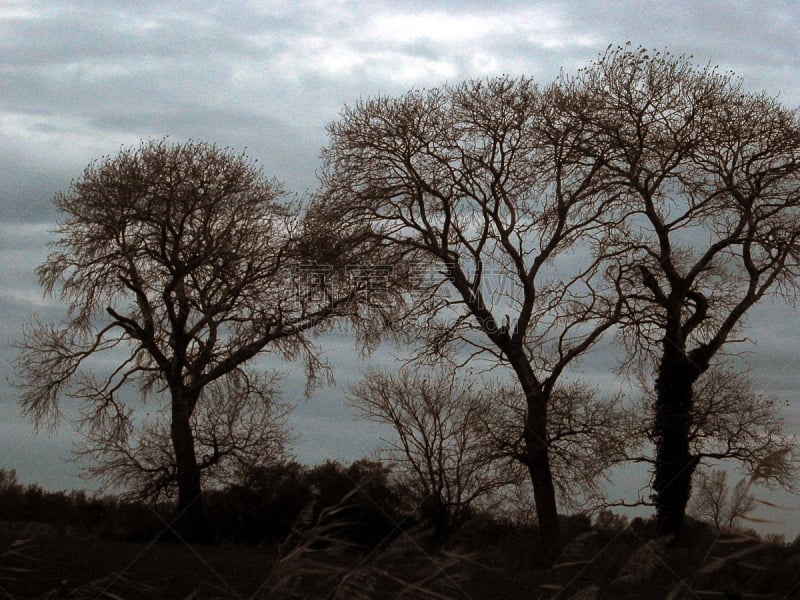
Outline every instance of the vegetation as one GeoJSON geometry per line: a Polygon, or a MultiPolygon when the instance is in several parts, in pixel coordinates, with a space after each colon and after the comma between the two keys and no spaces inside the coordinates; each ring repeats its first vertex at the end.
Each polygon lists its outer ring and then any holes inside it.
{"type": "Polygon", "coordinates": [[[575,76],[564,75],[542,91],[530,79],[502,77],[358,102],[330,126],[319,209],[331,220],[369,224],[372,238],[407,250],[417,260],[431,260],[439,277],[421,284],[419,306],[425,324],[423,356],[442,361],[454,347],[508,368],[516,377],[525,401],[522,429],[539,524],[552,540],[558,540],[557,504],[548,434],[548,411],[561,377],[613,326],[628,352],[625,364],[654,383],[654,416],[650,436],[655,446],[653,494],[663,533],[680,531],[697,463],[691,452],[696,382],[740,329],[745,314],[768,293],[792,293],[800,276],[800,117],[771,98],[743,91],[739,81],[710,67],[698,68],[684,58],[625,47],[612,48],[575,76]]]}
{"type": "Polygon", "coordinates": [[[586,516],[562,517],[565,545],[554,565],[538,551],[544,543],[536,528],[518,524],[479,510],[443,538],[398,504],[405,490],[382,464],[360,461],[347,466],[331,462],[310,468],[290,462],[267,473],[258,469],[242,484],[208,493],[208,514],[219,543],[215,546],[188,546],[170,532],[169,508],[74,493],[55,493],[16,483],[13,472],[0,471],[4,483],[0,495],[0,591],[8,597],[57,598],[240,598],[500,598],[693,598],[698,596],[792,598],[797,596],[796,566],[800,560],[800,542],[765,541],[752,532],[735,529],[721,531],[692,519],[686,524],[692,530],[687,542],[673,543],[660,535],[657,521],[628,520],[608,511],[599,513],[593,523],[586,516]],[[258,487],[256,482],[284,481],[283,487],[258,487]]]}
{"type": "MultiPolygon", "coordinates": [[[[367,371],[362,380],[352,386],[348,400],[361,417],[389,425],[394,434],[384,440],[382,457],[394,464],[394,471],[440,532],[446,532],[470,517],[476,508],[496,510],[503,507],[518,519],[521,507],[514,504],[531,504],[525,480],[527,454],[524,448],[524,402],[513,387],[465,377],[458,369],[403,369],[397,374],[376,370],[367,371]]],[[[549,412],[547,440],[554,468],[553,475],[560,503],[573,509],[595,509],[606,504],[602,483],[610,468],[627,461],[642,444],[645,421],[623,407],[618,397],[603,402],[585,385],[574,384],[553,390],[549,412]]],[[[742,429],[749,432],[754,428],[747,426],[742,429]]]]}
{"type": "Polygon", "coordinates": [[[486,394],[473,388],[469,381],[458,382],[456,373],[420,371],[413,375],[403,370],[399,375],[373,370],[351,389],[350,402],[362,417],[391,425],[396,436],[387,442],[385,457],[394,464],[395,473],[440,534],[446,533],[467,519],[475,507],[499,501],[503,488],[519,484],[521,475],[497,449],[486,420],[490,413],[491,402],[486,394]]]}
{"type": "Polygon", "coordinates": [[[624,276],[617,279],[626,296],[626,311],[621,330],[633,364],[656,376],[652,436],[656,449],[653,489],[658,517],[665,533],[676,533],[681,527],[697,463],[691,449],[696,383],[725,345],[740,331],[745,314],[768,293],[792,293],[800,274],[800,116],[772,98],[744,91],[739,80],[712,67],[698,68],[682,57],[622,47],[609,50],[590,66],[573,77],[565,75],[560,82],[561,102],[570,118],[581,122],[581,137],[575,143],[584,159],[599,167],[599,179],[612,186],[627,207],[622,219],[609,230],[604,244],[616,257],[624,276]]]}
{"type": "Polygon", "coordinates": [[[331,222],[365,224],[372,240],[403,250],[411,261],[431,264],[434,277],[421,277],[416,290],[417,317],[424,325],[417,334],[424,343],[419,358],[440,363],[464,350],[508,366],[515,377],[525,403],[519,430],[523,431],[525,459],[533,489],[538,522],[554,543],[559,537],[556,494],[547,439],[548,408],[560,378],[620,317],[624,303],[615,282],[604,281],[603,261],[610,258],[603,245],[609,223],[617,219],[616,197],[598,177],[599,167],[582,159],[574,138],[582,130],[580,121],[563,119],[554,110],[551,91],[541,92],[531,79],[502,77],[406,94],[397,98],[378,97],[344,109],[341,119],[329,126],[330,143],[324,150],[324,189],[315,211],[331,222]],[[573,252],[580,243],[587,252],[573,252]]]}
{"type": "Polygon", "coordinates": [[[330,125],[320,192],[308,205],[293,201],[248,158],[210,144],[151,141],[91,164],[55,202],[65,215],[52,253],[38,271],[44,290],[67,304],[67,319],[58,325],[35,322],[26,328],[17,363],[23,412],[39,426],[56,423],[64,398],[79,401],[76,424],[86,440],[78,456],[92,460],[87,472],[124,492],[119,498],[20,486],[13,471],[0,473],[0,582],[34,586],[30,562],[50,544],[75,547],[76,540],[93,539],[110,553],[106,571],[88,570],[75,581],[19,592],[37,597],[161,597],[346,598],[490,598],[796,597],[800,547],[740,529],[757,505],[780,508],[756,497],[755,485],[793,487],[798,467],[795,439],[786,435],[775,398],[755,394],[746,375],[721,361],[751,308],[768,294],[793,294],[800,278],[800,115],[768,97],[745,92],[733,75],[692,65],[686,58],[624,47],[610,48],[588,67],[540,89],[531,79],[506,76],[361,101],[330,125]],[[289,460],[288,406],[279,401],[276,376],[252,370],[252,359],[267,349],[304,362],[310,387],[328,368],[308,336],[339,319],[348,319],[365,354],[389,334],[415,350],[398,374],[368,369],[348,398],[363,417],[387,424],[394,430],[378,460],[305,466],[289,460]],[[633,461],[650,465],[654,519],[632,521],[609,511],[601,483],[610,468],[633,461]],[[626,352],[619,370],[642,389],[641,403],[602,394],[575,378],[575,367],[610,333],[626,352]],[[204,560],[203,585],[186,580],[145,577],[131,577],[130,567],[157,542],[170,542],[204,560]],[[210,563],[223,555],[258,560],[257,574],[238,589],[210,563]],[[730,491],[725,461],[743,468],[746,476],[730,491]],[[109,558],[131,546],[139,554],[126,564],[109,558]],[[493,381],[473,377],[476,363],[497,375],[493,381]],[[145,420],[135,411],[145,403],[157,404],[145,420]],[[709,523],[686,518],[687,507],[709,523]]]}
{"type": "Polygon", "coordinates": [[[54,203],[67,216],[60,226],[54,251],[37,271],[44,290],[68,303],[68,321],[59,325],[35,323],[26,330],[18,362],[22,409],[37,425],[57,419],[62,396],[82,401],[77,425],[87,437],[84,453],[96,463],[89,474],[133,488],[141,495],[156,497],[176,491],[184,534],[197,540],[206,536],[201,480],[226,476],[239,467],[281,459],[286,436],[280,425],[286,412],[275,399],[273,378],[247,369],[247,362],[267,347],[289,358],[303,357],[311,377],[322,365],[305,332],[326,319],[352,312],[365,282],[342,283],[343,273],[330,272],[326,278],[292,279],[317,235],[277,182],[266,178],[249,158],[205,143],[172,144],[164,140],[146,142],[90,165],[54,203]],[[152,422],[138,424],[130,403],[140,403],[144,395],[163,401],[152,422]],[[103,371],[90,363],[106,356],[114,366],[103,371]]]}

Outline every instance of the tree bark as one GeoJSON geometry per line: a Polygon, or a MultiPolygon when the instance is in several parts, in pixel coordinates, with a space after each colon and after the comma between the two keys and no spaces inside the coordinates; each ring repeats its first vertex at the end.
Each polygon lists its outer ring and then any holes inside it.
{"type": "Polygon", "coordinates": [[[190,405],[190,399],[181,393],[173,394],[172,407],[171,436],[176,462],[176,475],[178,487],[178,520],[181,533],[187,541],[196,542],[208,542],[210,537],[207,527],[203,503],[200,472],[195,453],[194,442],[190,419],[191,414],[190,405]]]}
{"type": "Polygon", "coordinates": [[[526,400],[526,416],[524,434],[526,461],[533,489],[536,513],[540,533],[544,540],[556,547],[560,542],[560,527],[555,492],[549,458],[549,447],[547,435],[547,397],[543,392],[523,352],[507,354],[522,387],[526,400]]]}
{"type": "Polygon", "coordinates": [[[550,465],[546,428],[547,416],[547,406],[541,397],[527,400],[527,413],[525,427],[525,439],[528,470],[531,478],[540,533],[545,540],[557,544],[560,540],[560,526],[558,518],[555,490],[550,465]]]}
{"type": "Polygon", "coordinates": [[[656,381],[656,399],[654,429],[656,452],[654,484],[656,515],[662,534],[678,533],[683,524],[690,495],[692,479],[698,460],[690,453],[689,438],[693,400],[692,385],[699,375],[699,370],[692,365],[690,360],[671,338],[665,338],[664,349],[656,381]]]}

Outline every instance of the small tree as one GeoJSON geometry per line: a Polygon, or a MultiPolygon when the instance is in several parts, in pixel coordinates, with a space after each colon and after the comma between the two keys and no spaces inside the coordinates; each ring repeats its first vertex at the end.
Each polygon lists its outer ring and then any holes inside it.
{"type": "Polygon", "coordinates": [[[699,484],[691,499],[689,511],[695,516],[708,519],[719,531],[732,530],[756,508],[759,501],[751,492],[753,485],[759,484],[767,487],[780,486],[788,490],[793,489],[798,469],[796,438],[785,435],[782,419],[779,414],[777,399],[756,394],[747,375],[732,368],[715,365],[700,377],[695,387],[696,401],[693,408],[690,440],[693,456],[697,463],[699,484]],[[709,465],[728,461],[747,471],[747,476],[739,480],[731,490],[728,484],[728,472],[720,467],[708,472],[709,465]]]}
{"type": "Polygon", "coordinates": [[[699,479],[699,485],[692,497],[689,510],[692,515],[710,521],[719,532],[733,530],[739,521],[756,508],[756,501],[754,496],[749,493],[750,483],[748,478],[741,479],[731,491],[728,485],[728,473],[722,469],[716,469],[708,475],[701,473],[699,479]]]}
{"type": "MultiPolygon", "coordinates": [[[[240,481],[244,474],[260,467],[281,463],[286,460],[290,434],[286,421],[290,407],[277,401],[273,381],[249,373],[246,381],[225,379],[210,383],[199,400],[191,418],[193,438],[203,485],[227,486],[240,481]]],[[[85,415],[80,428],[85,435],[74,452],[77,459],[87,458],[86,476],[123,489],[133,498],[155,503],[177,497],[178,472],[171,441],[169,423],[163,419],[164,409],[157,410],[148,418],[136,421],[133,407],[120,407],[127,412],[117,425],[110,423],[95,426],[99,414],[85,415]],[[115,426],[123,426],[127,431],[110,434],[115,426]]]]}
{"type": "Polygon", "coordinates": [[[5,520],[11,520],[19,512],[21,499],[23,496],[25,489],[18,481],[17,474],[15,469],[8,470],[0,469],[0,519],[5,520]]]}
{"type": "Polygon", "coordinates": [[[607,245],[627,254],[621,282],[628,299],[623,337],[633,357],[655,370],[655,418],[652,432],[656,447],[654,489],[658,518],[665,533],[680,529],[697,460],[691,454],[695,384],[724,345],[740,330],[746,312],[767,294],[785,292],[795,285],[800,271],[800,121],[797,111],[786,109],[767,95],[747,93],[731,74],[718,72],[715,67],[697,68],[685,58],[623,47],[610,49],[574,78],[564,76],[561,85],[566,114],[582,123],[581,137],[573,142],[577,152],[603,166],[598,176],[622,196],[629,213],[608,233],[607,245]]]}
{"type": "MultiPolygon", "coordinates": [[[[560,503],[575,510],[591,510],[607,504],[602,484],[612,467],[628,462],[633,454],[643,446],[645,439],[641,432],[641,418],[635,409],[624,405],[622,394],[601,397],[595,389],[582,382],[571,382],[555,389],[551,398],[548,418],[547,439],[553,466],[554,480],[560,503]]],[[[484,419],[496,453],[525,464],[524,437],[520,424],[525,405],[513,387],[501,386],[488,389],[487,394],[496,400],[487,409],[484,419]]]]}
{"type": "Polygon", "coordinates": [[[394,475],[399,477],[401,486],[413,492],[423,514],[441,534],[461,523],[473,506],[483,501],[490,501],[502,487],[518,482],[522,474],[504,457],[498,454],[484,422],[492,407],[491,397],[467,383],[457,383],[455,373],[422,371],[412,374],[405,370],[395,374],[373,370],[366,373],[362,381],[352,386],[349,401],[362,417],[391,426],[396,436],[385,441],[388,445],[387,459],[395,464],[394,475]]]}
{"type": "MultiPolygon", "coordinates": [[[[301,251],[318,246],[315,235],[339,242],[340,233],[326,233],[320,223],[304,222],[298,207],[287,200],[281,184],[266,177],[245,155],[204,143],[173,144],[164,140],[146,142],[90,164],[68,192],[56,195],[55,204],[67,216],[56,231],[54,251],[37,271],[46,292],[69,304],[68,320],[57,326],[37,322],[26,330],[18,361],[22,408],[38,425],[58,418],[58,400],[64,395],[81,401],[81,422],[100,460],[121,460],[119,476],[128,481],[132,473],[153,473],[152,486],[173,479],[177,488],[179,510],[185,535],[197,539],[205,535],[201,485],[203,466],[220,466],[222,455],[232,457],[254,441],[241,439],[242,432],[263,436],[262,419],[278,415],[253,409],[267,394],[243,365],[267,347],[289,358],[303,356],[310,376],[322,366],[304,333],[326,318],[352,312],[361,281],[349,287],[335,264],[325,276],[295,280],[296,263],[320,258],[301,251]],[[138,447],[127,442],[134,423],[126,406],[128,384],[136,385],[141,393],[166,397],[165,422],[151,426],[138,447]],[[255,428],[222,422],[237,413],[238,418],[254,419],[255,428]],[[110,370],[91,360],[102,356],[113,364],[110,370]],[[200,449],[211,454],[197,457],[200,449]]],[[[100,472],[115,477],[114,465],[106,463],[100,472]]],[[[328,243],[327,257],[338,247],[328,243]]]]}
{"type": "MultiPolygon", "coordinates": [[[[715,363],[699,377],[694,387],[695,398],[690,417],[689,441],[692,466],[700,480],[702,489],[696,493],[703,498],[702,502],[706,516],[712,513],[716,502],[710,498],[723,498],[727,492],[727,480],[722,481],[720,473],[727,473],[720,466],[735,467],[746,472],[748,477],[756,477],[761,485],[793,490],[799,466],[796,435],[786,435],[778,399],[755,393],[746,372],[736,369],[732,364],[715,363]]],[[[629,417],[618,434],[624,436],[630,445],[628,450],[645,447],[654,440],[652,425],[655,390],[649,389],[626,413],[629,417]]],[[[644,463],[655,466],[657,458],[651,454],[630,453],[624,462],[644,463]]],[[[653,505],[653,502],[640,497],[636,505],[653,505]]]]}
{"type": "Polygon", "coordinates": [[[699,468],[722,462],[734,462],[751,476],[757,475],[762,484],[781,486],[789,491],[793,488],[798,469],[797,444],[796,436],[789,436],[785,432],[777,398],[755,393],[747,373],[735,370],[732,366],[715,365],[699,377],[694,387],[695,402],[691,414],[692,424],[689,437],[692,456],[699,468]]]}
{"type": "Polygon", "coordinates": [[[763,456],[752,468],[748,476],[739,480],[731,491],[728,485],[728,473],[722,469],[716,469],[709,474],[700,470],[700,483],[698,491],[692,496],[691,513],[699,517],[709,519],[719,531],[729,531],[735,529],[740,520],[760,521],[748,516],[761,503],[770,506],[776,506],[771,503],[759,500],[751,491],[754,485],[765,485],[769,487],[782,479],[787,472],[788,456],[794,448],[785,448],[763,456]]]}
{"type": "MultiPolygon", "coordinates": [[[[407,488],[415,491],[415,496],[439,523],[442,531],[457,524],[473,505],[485,506],[518,505],[522,499],[530,503],[530,489],[523,484],[527,468],[523,429],[525,401],[513,386],[498,385],[487,381],[457,381],[457,371],[441,369],[435,372],[402,370],[396,375],[380,371],[368,371],[363,380],[351,389],[350,402],[364,418],[391,425],[395,435],[388,443],[388,458],[398,465],[395,473],[403,477],[407,488]]],[[[605,504],[601,483],[610,468],[626,461],[642,442],[642,436],[637,434],[638,416],[622,406],[620,395],[601,402],[589,386],[572,383],[554,391],[550,405],[547,438],[559,503],[574,509],[593,508],[605,504]]]]}
{"type": "Polygon", "coordinates": [[[0,469],[0,494],[18,494],[22,492],[23,486],[19,484],[16,470],[14,469],[8,470],[0,469]]]}

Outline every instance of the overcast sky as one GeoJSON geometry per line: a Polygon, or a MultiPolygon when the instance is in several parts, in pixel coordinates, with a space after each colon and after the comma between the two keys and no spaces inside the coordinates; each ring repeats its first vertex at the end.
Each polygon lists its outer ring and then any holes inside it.
{"type": "MultiPolygon", "coordinates": [[[[45,258],[48,232],[57,217],[50,200],[92,160],[148,137],[212,141],[247,152],[298,194],[314,189],[326,124],[335,119],[343,105],[367,97],[500,74],[529,75],[546,84],[563,68],[570,73],[587,64],[610,44],[626,43],[692,55],[698,64],[716,64],[743,77],[746,89],[765,90],[793,108],[800,102],[800,11],[792,2],[705,1],[639,2],[634,1],[488,2],[355,2],[328,0],[313,2],[24,1],[4,0],[0,5],[0,325],[4,376],[14,353],[8,345],[35,312],[46,319],[57,314],[57,307],[42,298],[32,271],[45,258]]],[[[295,451],[304,461],[357,458],[374,446],[377,429],[360,424],[353,426],[336,389],[322,389],[310,399],[296,398],[302,388],[301,376],[288,370],[284,388],[298,405],[293,422],[301,437],[295,451]]],[[[0,468],[17,467],[23,480],[57,489],[77,485],[60,457],[68,455],[72,438],[64,428],[58,436],[34,435],[30,425],[20,419],[14,393],[7,388],[0,392],[0,468]]],[[[797,312],[779,302],[761,307],[750,319],[751,362],[759,389],[796,402],[800,388],[797,312]]],[[[329,344],[341,383],[355,376],[346,340],[329,344]]],[[[606,354],[589,358],[583,369],[600,382],[613,380],[606,354]]],[[[795,404],[787,415],[793,428],[800,424],[795,404]]],[[[385,351],[374,359],[387,365],[391,360],[385,351]]]]}

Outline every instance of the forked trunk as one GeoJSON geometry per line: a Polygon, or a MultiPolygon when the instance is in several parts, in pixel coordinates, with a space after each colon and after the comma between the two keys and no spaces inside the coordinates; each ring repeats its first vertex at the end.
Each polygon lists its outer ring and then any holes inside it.
{"type": "Polygon", "coordinates": [[[689,439],[693,401],[692,385],[697,377],[697,372],[683,353],[666,343],[656,382],[656,396],[654,430],[656,445],[656,455],[654,485],[656,513],[662,534],[678,533],[683,525],[687,506],[691,493],[691,482],[698,460],[690,453],[689,439]]]}
{"type": "Polygon", "coordinates": [[[190,416],[187,399],[173,396],[172,410],[171,437],[175,454],[178,491],[178,520],[181,534],[187,541],[196,542],[207,542],[209,538],[203,504],[200,473],[195,453],[193,434],[191,429],[190,416]]]}

